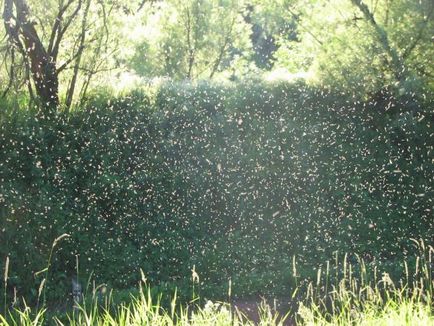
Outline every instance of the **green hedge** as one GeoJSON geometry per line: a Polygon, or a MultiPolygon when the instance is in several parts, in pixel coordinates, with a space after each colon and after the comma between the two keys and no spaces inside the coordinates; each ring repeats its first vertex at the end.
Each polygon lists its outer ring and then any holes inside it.
{"type": "Polygon", "coordinates": [[[278,293],[289,291],[292,285],[291,264],[294,254],[300,263],[309,266],[330,260],[334,251],[359,253],[367,260],[379,259],[396,261],[411,253],[411,237],[432,240],[434,229],[432,214],[433,203],[432,118],[428,113],[430,105],[385,96],[382,101],[357,102],[349,96],[309,87],[301,83],[269,85],[257,81],[233,86],[176,84],[164,84],[152,98],[138,91],[122,98],[96,99],[81,109],[68,114],[60,113],[49,121],[30,111],[5,109],[0,114],[0,259],[10,256],[9,293],[16,286],[19,295],[35,294],[43,277],[33,274],[44,268],[53,240],[61,234],[68,233],[71,237],[59,244],[47,282],[51,299],[63,298],[70,289],[70,278],[75,275],[76,255],[79,255],[79,270],[84,280],[91,274],[97,283],[106,283],[119,288],[128,288],[140,280],[140,267],[153,284],[174,284],[183,287],[194,265],[210,294],[213,289],[223,289],[232,277],[235,294],[246,295],[269,292],[278,293]]]}

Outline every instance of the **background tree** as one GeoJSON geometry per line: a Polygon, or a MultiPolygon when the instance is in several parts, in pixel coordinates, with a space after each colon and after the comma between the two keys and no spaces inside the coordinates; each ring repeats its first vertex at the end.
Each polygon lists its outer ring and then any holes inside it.
{"type": "Polygon", "coordinates": [[[421,90],[428,92],[434,89],[434,69],[430,59],[434,56],[434,44],[431,39],[434,30],[432,1],[380,0],[371,3],[358,0],[242,0],[177,0],[155,1],[49,0],[44,2],[33,0],[5,0],[3,4],[5,33],[8,37],[0,41],[0,79],[2,83],[1,95],[5,97],[12,91],[38,95],[47,105],[56,105],[60,100],[68,109],[75,103],[83,103],[88,92],[104,88],[117,93],[136,79],[140,83],[158,77],[167,77],[175,80],[234,79],[283,72],[284,77],[301,76],[311,83],[352,93],[358,97],[366,98],[385,91],[393,91],[397,94],[413,94],[421,90]]]}
{"type": "Polygon", "coordinates": [[[128,65],[140,75],[149,76],[157,75],[164,76],[169,76],[176,79],[211,79],[219,72],[232,68],[243,69],[242,65],[248,65],[247,58],[251,47],[249,39],[249,28],[242,16],[245,6],[243,1],[192,0],[186,1],[173,0],[162,3],[157,11],[143,18],[147,20],[143,34],[128,65]]]}
{"type": "MultiPolygon", "coordinates": [[[[62,27],[60,23],[63,19],[63,15],[72,2],[70,1],[60,9],[53,27],[49,45],[46,49],[35,27],[35,22],[31,20],[29,8],[25,0],[5,0],[4,5],[3,17],[6,31],[11,42],[19,51],[24,58],[30,69],[37,93],[43,103],[51,107],[57,106],[58,102],[58,74],[56,64],[60,43],[69,24],[73,20],[81,5],[81,0],[75,12],[71,15],[66,25],[62,27]]],[[[14,74],[11,74],[12,79],[14,74]]]]}
{"type": "Polygon", "coordinates": [[[3,41],[0,48],[4,64],[4,71],[0,76],[7,81],[2,93],[5,97],[15,84],[16,91],[22,91],[22,86],[27,85],[27,91],[32,99],[34,94],[51,110],[59,104],[59,96],[65,97],[65,107],[70,108],[79,89],[79,96],[84,97],[91,79],[101,72],[108,72],[110,67],[114,67],[115,58],[108,59],[108,54],[112,55],[117,49],[117,43],[118,35],[113,27],[118,13],[123,19],[129,12],[134,4],[126,4],[122,1],[78,0],[49,0],[45,2],[20,0],[5,0],[3,8],[4,27],[7,37],[3,41]]]}
{"type": "Polygon", "coordinates": [[[382,89],[393,87],[402,92],[410,93],[432,83],[433,66],[429,64],[427,58],[434,56],[434,45],[430,39],[434,30],[433,9],[434,5],[432,1],[421,1],[417,2],[404,0],[394,1],[381,0],[373,2],[364,2],[357,0],[335,0],[331,1],[313,0],[304,0],[300,1],[281,1],[274,4],[275,9],[284,13],[288,20],[295,19],[297,23],[297,40],[287,40],[284,35],[276,35],[280,46],[276,53],[276,66],[287,68],[291,71],[309,70],[315,77],[317,81],[327,86],[349,89],[360,95],[373,94],[382,89]]]}

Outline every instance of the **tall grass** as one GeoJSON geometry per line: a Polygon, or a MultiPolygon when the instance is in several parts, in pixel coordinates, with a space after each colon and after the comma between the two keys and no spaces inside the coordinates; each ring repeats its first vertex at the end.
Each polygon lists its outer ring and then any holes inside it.
{"type": "Polygon", "coordinates": [[[4,313],[6,316],[7,306],[7,285],[9,270],[9,256],[7,256],[6,259],[4,271],[4,313]]]}
{"type": "Polygon", "coordinates": [[[379,275],[377,267],[368,268],[364,261],[357,256],[358,273],[354,272],[353,265],[349,264],[347,254],[344,258],[341,271],[336,265],[336,274],[332,276],[329,263],[324,274],[319,268],[316,281],[308,283],[304,292],[306,296],[299,306],[297,320],[298,324],[311,325],[434,325],[433,303],[434,293],[434,286],[433,275],[434,271],[433,260],[434,250],[432,246],[425,246],[424,241],[414,241],[420,252],[412,269],[404,262],[405,272],[404,277],[397,282],[392,280],[388,273],[384,272],[379,275]]]}
{"type": "MultiPolygon", "coordinates": [[[[285,325],[286,316],[280,316],[264,303],[259,308],[259,321],[255,322],[251,321],[241,312],[226,303],[208,301],[203,308],[196,305],[183,306],[178,304],[174,295],[169,309],[163,308],[159,299],[154,299],[149,289],[145,291],[141,289],[138,297],[133,298],[132,302],[128,304],[123,304],[113,307],[100,305],[95,296],[89,304],[85,302],[76,310],[64,317],[53,317],[51,323],[58,326],[100,326],[134,326],[193,326],[208,325],[229,326],[246,325],[281,326],[285,325]]],[[[39,326],[46,325],[47,321],[45,308],[32,314],[30,307],[26,307],[23,311],[16,310],[9,313],[8,319],[0,315],[0,326],[17,326],[26,325],[39,326]]]]}
{"type": "MultiPolygon", "coordinates": [[[[114,304],[111,293],[102,301],[95,288],[89,296],[84,296],[82,303],[77,308],[66,314],[49,317],[46,307],[33,311],[25,305],[21,310],[12,310],[0,316],[0,326],[32,325],[37,326],[49,323],[59,326],[116,326],[150,325],[160,326],[239,325],[259,325],[263,326],[292,325],[413,325],[421,326],[434,324],[434,282],[433,278],[434,268],[434,247],[425,245],[423,241],[415,241],[420,253],[411,266],[404,261],[404,272],[403,278],[393,281],[387,272],[378,272],[378,265],[370,265],[356,255],[356,263],[350,263],[350,255],[345,255],[341,261],[337,254],[333,264],[327,263],[324,269],[317,269],[316,279],[306,283],[298,274],[295,259],[293,263],[293,271],[299,285],[293,295],[294,303],[297,307],[295,314],[282,316],[263,302],[258,307],[258,317],[256,321],[251,320],[234,306],[227,303],[209,301],[202,307],[196,297],[188,304],[179,304],[176,290],[169,304],[165,306],[161,303],[162,294],[155,298],[143,274],[138,293],[129,303],[114,304]]],[[[193,269],[193,282],[198,277],[193,269]]]]}

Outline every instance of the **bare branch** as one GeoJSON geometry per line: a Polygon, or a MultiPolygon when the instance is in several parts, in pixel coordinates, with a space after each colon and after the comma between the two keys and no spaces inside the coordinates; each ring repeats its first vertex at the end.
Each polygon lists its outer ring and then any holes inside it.
{"type": "Polygon", "coordinates": [[[81,58],[83,51],[85,47],[86,27],[87,23],[87,16],[89,11],[91,0],[87,0],[85,10],[83,14],[81,30],[80,39],[80,44],[78,49],[76,53],[76,59],[72,78],[67,92],[66,101],[66,108],[69,109],[72,103],[73,98],[76,84],[78,76],[78,72],[80,65],[81,58]]]}
{"type": "Polygon", "coordinates": [[[58,37],[61,25],[61,23],[63,19],[63,15],[73,2],[75,0],[69,0],[63,7],[62,4],[60,4],[58,13],[55,20],[54,24],[53,24],[48,47],[47,51],[52,54],[53,47],[55,42],[56,36],[58,37]]]}
{"type": "Polygon", "coordinates": [[[78,14],[82,6],[82,4],[83,0],[78,0],[78,3],[72,14],[68,17],[63,27],[60,27],[58,33],[57,31],[57,36],[50,54],[55,62],[57,59],[61,41],[62,41],[64,35],[72,22],[78,14]]]}
{"type": "Polygon", "coordinates": [[[84,49],[85,47],[83,44],[83,46],[78,48],[77,52],[74,53],[72,57],[71,57],[66,61],[59,67],[57,69],[57,73],[59,74],[64,70],[66,69],[68,65],[74,61],[81,53],[84,49]]]}

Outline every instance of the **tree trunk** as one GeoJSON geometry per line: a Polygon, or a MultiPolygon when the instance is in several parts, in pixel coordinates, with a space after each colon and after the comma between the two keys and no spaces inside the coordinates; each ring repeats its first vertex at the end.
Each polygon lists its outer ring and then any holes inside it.
{"type": "Polygon", "coordinates": [[[45,50],[38,36],[34,27],[31,23],[26,22],[22,27],[24,43],[27,50],[27,54],[30,60],[31,73],[35,84],[37,94],[44,105],[55,108],[59,105],[58,90],[58,77],[55,64],[45,50]]]}
{"type": "Polygon", "coordinates": [[[59,103],[58,92],[58,76],[55,63],[45,49],[38,35],[33,23],[29,19],[29,10],[25,0],[5,0],[4,7],[3,17],[7,33],[12,42],[16,45],[25,58],[29,61],[31,75],[34,82],[37,94],[44,106],[50,109],[56,109],[59,103]],[[16,18],[14,17],[13,12],[14,5],[16,10],[16,18]]]}

